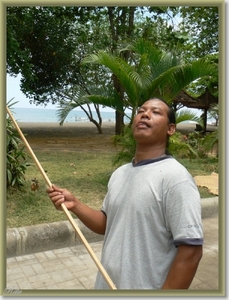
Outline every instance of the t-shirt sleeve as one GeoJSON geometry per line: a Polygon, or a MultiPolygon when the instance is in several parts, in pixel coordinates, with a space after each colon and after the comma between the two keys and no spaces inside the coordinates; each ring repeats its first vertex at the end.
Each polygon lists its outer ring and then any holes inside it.
{"type": "Polygon", "coordinates": [[[166,194],[166,201],[165,210],[166,222],[167,230],[171,231],[173,238],[173,242],[175,246],[183,244],[190,245],[203,245],[203,232],[201,214],[201,205],[199,192],[196,186],[194,181],[185,180],[173,186],[166,194]]]}

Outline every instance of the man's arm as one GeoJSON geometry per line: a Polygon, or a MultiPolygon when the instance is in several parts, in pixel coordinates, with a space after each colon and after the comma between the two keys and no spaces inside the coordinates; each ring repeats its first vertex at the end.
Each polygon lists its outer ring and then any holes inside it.
{"type": "Polygon", "coordinates": [[[105,234],[106,224],[106,214],[101,211],[90,208],[90,207],[83,203],[70,192],[66,189],[62,189],[54,185],[51,187],[47,188],[47,192],[52,202],[56,208],[56,209],[61,210],[61,204],[65,204],[66,208],[71,211],[91,230],[99,234],[105,234]]]}
{"type": "Polygon", "coordinates": [[[95,210],[80,202],[79,202],[73,210],[72,208],[72,211],[84,224],[86,226],[95,233],[104,235],[105,234],[106,224],[106,215],[102,211],[96,210],[95,210]]]}
{"type": "Polygon", "coordinates": [[[202,246],[185,245],[182,245],[178,246],[178,251],[173,261],[166,279],[162,287],[162,289],[188,289],[194,277],[199,264],[200,260],[202,256],[202,246]]]}

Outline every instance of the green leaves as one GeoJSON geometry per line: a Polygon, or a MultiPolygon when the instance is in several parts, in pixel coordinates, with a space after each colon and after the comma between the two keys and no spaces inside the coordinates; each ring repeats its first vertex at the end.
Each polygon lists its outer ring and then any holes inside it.
{"type": "MultiPolygon", "coordinates": [[[[218,64],[213,61],[208,56],[191,62],[192,63],[182,63],[179,57],[176,56],[169,52],[165,52],[157,48],[150,42],[143,39],[135,41],[119,52],[131,51],[131,58],[128,62],[120,57],[104,51],[100,51],[96,54],[93,54],[86,57],[83,62],[85,64],[100,64],[105,67],[117,77],[124,91],[125,97],[125,102],[126,107],[130,107],[133,111],[143,102],[152,97],[160,97],[171,103],[175,96],[183,89],[188,89],[191,83],[198,85],[199,80],[211,81],[212,79],[217,80],[218,76],[218,64]]],[[[117,106],[114,106],[111,100],[112,107],[116,107],[121,104],[117,98],[116,100],[117,106]]],[[[90,96],[92,102],[94,97],[90,96]]],[[[109,103],[107,104],[111,107],[109,103]]]]}
{"type": "Polygon", "coordinates": [[[185,121],[195,121],[199,123],[200,125],[201,121],[200,117],[198,117],[196,113],[189,109],[184,109],[186,110],[177,111],[176,114],[176,124],[178,124],[185,121]]]}
{"type": "MultiPolygon", "coordinates": [[[[6,121],[6,172],[7,188],[13,187],[17,188],[21,188],[24,184],[25,179],[24,175],[26,171],[26,170],[29,165],[26,160],[27,156],[26,151],[25,153],[24,148],[21,144],[21,140],[18,135],[13,126],[13,124],[10,118],[7,118],[6,121]]],[[[8,102],[8,107],[12,107],[14,103],[12,103],[12,99],[8,102]]]]}

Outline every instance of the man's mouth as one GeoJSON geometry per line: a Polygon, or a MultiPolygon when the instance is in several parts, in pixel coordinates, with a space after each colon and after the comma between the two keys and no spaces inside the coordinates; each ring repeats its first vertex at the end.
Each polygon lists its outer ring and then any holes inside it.
{"type": "Polygon", "coordinates": [[[138,128],[148,128],[151,126],[146,122],[140,121],[142,122],[138,122],[137,125],[138,128]]]}

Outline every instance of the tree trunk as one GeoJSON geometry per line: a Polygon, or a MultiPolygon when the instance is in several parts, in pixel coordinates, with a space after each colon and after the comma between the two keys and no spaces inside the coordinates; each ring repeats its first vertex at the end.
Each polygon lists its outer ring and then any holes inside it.
{"type": "Polygon", "coordinates": [[[89,120],[94,124],[95,124],[95,125],[97,128],[99,134],[102,134],[103,132],[101,125],[95,120],[93,119],[89,120]]]}
{"type": "Polygon", "coordinates": [[[88,118],[90,122],[92,122],[97,128],[99,134],[102,134],[103,133],[102,126],[102,120],[100,112],[99,105],[94,104],[94,108],[96,109],[97,115],[99,119],[99,122],[96,121],[93,117],[93,115],[89,104],[87,104],[88,110],[88,112],[81,104],[80,106],[83,111],[84,111],[88,118]]]}
{"type": "Polygon", "coordinates": [[[115,134],[118,135],[122,134],[123,133],[124,123],[124,113],[117,111],[115,113],[116,120],[115,129],[115,134]]]}
{"type": "MultiPolygon", "coordinates": [[[[112,38],[112,52],[116,52],[118,43],[118,40],[124,38],[124,39],[132,37],[134,26],[134,17],[135,7],[108,7],[108,13],[110,25],[111,34],[112,38]]],[[[124,112],[116,111],[115,116],[116,120],[115,129],[115,135],[119,135],[123,133],[124,123],[124,112]]],[[[113,79],[114,87],[119,94],[120,95],[120,99],[124,99],[124,92],[122,87],[117,77],[113,75],[113,79]]],[[[129,54],[127,51],[124,54],[124,59],[128,60],[129,54]]]]}

